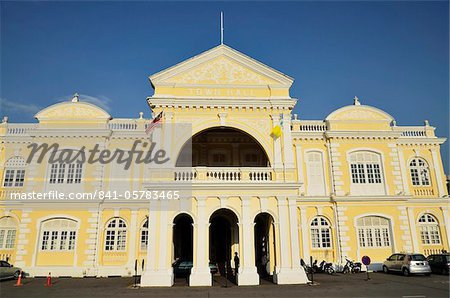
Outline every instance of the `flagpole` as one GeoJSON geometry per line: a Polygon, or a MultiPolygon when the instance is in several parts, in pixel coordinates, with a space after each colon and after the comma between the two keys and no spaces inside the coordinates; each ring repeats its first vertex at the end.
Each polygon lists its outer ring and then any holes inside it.
{"type": "Polygon", "coordinates": [[[220,24],[221,28],[220,29],[221,31],[220,32],[221,36],[220,34],[221,38],[221,45],[223,45],[223,34],[224,36],[223,32],[224,34],[223,21],[223,13],[221,10],[221,15],[220,24]]]}

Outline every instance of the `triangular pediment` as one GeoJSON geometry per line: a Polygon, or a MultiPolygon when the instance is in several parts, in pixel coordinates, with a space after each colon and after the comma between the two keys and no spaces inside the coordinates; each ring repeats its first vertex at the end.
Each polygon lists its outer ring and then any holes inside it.
{"type": "Polygon", "coordinates": [[[210,96],[222,97],[236,94],[236,96],[245,95],[252,97],[273,97],[270,95],[262,94],[260,90],[276,90],[273,95],[277,96],[288,97],[288,91],[294,80],[288,76],[225,45],[221,45],[151,76],[150,80],[155,89],[155,94],[161,96],[210,96]],[[195,88],[195,92],[191,91],[195,88]]]}

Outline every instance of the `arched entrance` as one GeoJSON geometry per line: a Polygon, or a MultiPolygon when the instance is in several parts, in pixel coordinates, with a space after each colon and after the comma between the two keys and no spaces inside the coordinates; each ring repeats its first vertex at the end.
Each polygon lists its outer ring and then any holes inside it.
{"type": "Polygon", "coordinates": [[[186,278],[181,281],[187,281],[192,267],[193,261],[193,221],[191,216],[185,213],[181,213],[174,218],[173,225],[173,267],[175,278],[186,278]]]}
{"type": "Polygon", "coordinates": [[[178,157],[176,164],[177,167],[194,167],[198,166],[215,167],[269,167],[269,159],[264,149],[258,141],[248,133],[234,128],[226,127],[212,127],[204,130],[194,135],[183,147],[178,157]]]}
{"type": "Polygon", "coordinates": [[[255,254],[255,264],[256,268],[261,280],[273,281],[273,272],[276,265],[276,255],[274,219],[270,214],[266,213],[259,213],[255,218],[254,234],[255,254]]]}
{"type": "Polygon", "coordinates": [[[216,211],[211,215],[210,219],[209,240],[210,238],[209,255],[210,262],[216,264],[218,268],[220,276],[225,278],[234,283],[236,283],[235,272],[235,268],[233,260],[235,252],[239,252],[239,235],[238,218],[234,212],[228,209],[223,208],[216,211]]]}

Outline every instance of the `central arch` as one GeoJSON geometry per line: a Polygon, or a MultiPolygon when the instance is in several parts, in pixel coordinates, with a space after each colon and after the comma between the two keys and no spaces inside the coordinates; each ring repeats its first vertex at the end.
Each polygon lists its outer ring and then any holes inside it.
{"type": "Polygon", "coordinates": [[[184,144],[177,159],[176,166],[179,167],[197,166],[218,167],[268,167],[270,164],[268,156],[262,145],[252,136],[246,132],[239,129],[228,127],[212,127],[201,131],[196,134],[184,144]]]}
{"type": "Polygon", "coordinates": [[[235,267],[233,261],[235,253],[239,251],[239,234],[238,217],[231,209],[221,208],[216,211],[211,215],[210,220],[209,237],[210,241],[209,250],[209,258],[211,263],[217,264],[221,276],[235,283],[236,283],[235,272],[235,267]]]}

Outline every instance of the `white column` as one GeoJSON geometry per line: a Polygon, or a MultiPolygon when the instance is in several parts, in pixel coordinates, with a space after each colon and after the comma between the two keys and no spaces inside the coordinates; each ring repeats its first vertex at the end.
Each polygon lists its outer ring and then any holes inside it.
{"type": "Polygon", "coordinates": [[[250,197],[243,197],[242,200],[242,225],[239,226],[242,227],[242,237],[239,242],[242,248],[243,254],[243,259],[241,263],[242,264],[238,275],[238,285],[259,285],[259,276],[255,265],[254,246],[254,224],[253,220],[251,216],[250,197]]]}
{"type": "Polygon", "coordinates": [[[147,254],[147,266],[141,277],[141,286],[152,286],[163,287],[172,286],[174,282],[173,269],[166,264],[170,262],[167,256],[168,245],[167,241],[168,229],[169,225],[167,221],[167,201],[158,202],[152,201],[150,202],[149,223],[149,240],[147,254]],[[156,228],[158,220],[158,214],[159,216],[159,230],[156,228]]]}
{"type": "Polygon", "coordinates": [[[290,198],[288,198],[289,214],[289,218],[291,238],[290,240],[291,246],[291,256],[292,264],[291,268],[296,269],[300,268],[300,253],[299,244],[298,227],[297,208],[297,204],[295,196],[290,198]]]}
{"type": "Polygon", "coordinates": [[[445,229],[447,238],[447,252],[450,248],[450,224],[448,211],[448,207],[440,207],[440,208],[442,211],[443,216],[444,220],[444,224],[443,225],[445,229]]]}
{"type": "Polygon", "coordinates": [[[309,260],[310,256],[308,230],[307,214],[307,210],[306,207],[301,206],[303,207],[300,207],[300,217],[302,234],[302,238],[303,258],[306,263],[309,260]]]}
{"type": "Polygon", "coordinates": [[[414,214],[413,209],[412,207],[407,207],[407,211],[408,215],[410,230],[412,241],[413,246],[412,248],[412,252],[417,252],[419,251],[419,247],[417,235],[417,231],[415,218],[414,214]]]}
{"type": "Polygon", "coordinates": [[[295,211],[295,216],[292,216],[293,212],[288,208],[288,202],[286,198],[277,198],[278,204],[279,231],[280,243],[280,254],[281,258],[280,267],[275,269],[274,280],[277,284],[304,284],[308,282],[306,274],[300,265],[298,253],[298,246],[297,217],[295,211]],[[290,225],[294,225],[295,229],[290,227],[290,225]],[[292,251],[297,247],[297,252],[292,251]],[[297,244],[291,242],[297,240],[297,244]],[[298,257],[293,257],[295,253],[298,257]],[[294,264],[294,262],[298,262],[298,264],[294,264]]]}
{"type": "Polygon", "coordinates": [[[190,278],[189,282],[190,286],[212,286],[212,278],[209,267],[209,223],[208,218],[206,212],[206,197],[197,197],[197,221],[194,227],[194,234],[195,242],[194,251],[195,255],[193,267],[191,271],[190,278]]]}
{"type": "MultiPolygon", "coordinates": [[[[276,169],[282,169],[283,166],[281,157],[281,138],[279,137],[277,138],[273,138],[274,140],[274,154],[273,158],[274,162],[273,167],[276,169]]],[[[273,127],[279,125],[279,115],[271,115],[273,122],[273,127]]]]}
{"type": "Polygon", "coordinates": [[[284,114],[283,119],[283,128],[282,126],[283,133],[282,137],[283,137],[284,162],[285,168],[294,168],[293,146],[292,142],[291,127],[291,121],[290,114],[284,114]]]}
{"type": "Polygon", "coordinates": [[[432,149],[430,150],[432,155],[433,161],[434,170],[436,178],[438,190],[438,197],[442,197],[447,194],[446,193],[444,185],[444,181],[442,176],[441,173],[441,165],[440,165],[436,149],[432,149]]]}
{"type": "Polygon", "coordinates": [[[405,195],[410,195],[408,179],[408,172],[407,174],[405,159],[404,161],[403,149],[399,148],[398,147],[398,152],[400,167],[402,177],[403,187],[405,195]]]}
{"type": "Polygon", "coordinates": [[[137,221],[137,210],[131,210],[130,235],[129,243],[129,247],[128,252],[129,250],[129,255],[128,266],[134,269],[134,265],[136,257],[136,245],[138,232],[137,221]]]}

